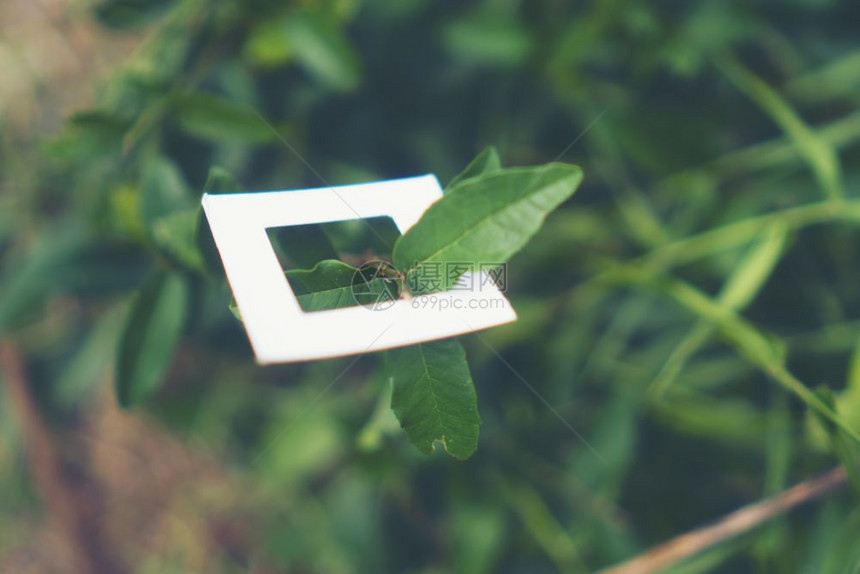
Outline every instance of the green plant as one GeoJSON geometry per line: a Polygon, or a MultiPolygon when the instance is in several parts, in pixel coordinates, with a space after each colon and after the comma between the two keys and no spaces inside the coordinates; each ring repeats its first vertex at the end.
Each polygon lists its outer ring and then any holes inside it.
{"type": "MultiPolygon", "coordinates": [[[[860,429],[858,182],[860,178],[860,60],[856,47],[857,3],[814,0],[727,2],[500,0],[438,1],[108,0],[44,21],[49,34],[39,53],[54,56],[58,32],[77,45],[76,78],[51,76],[55,58],[18,93],[38,55],[16,61],[16,45],[37,35],[0,34],[5,81],[0,83],[0,384],[0,571],[66,554],[52,551],[54,517],[70,515],[61,493],[85,504],[67,531],[140,572],[244,572],[253,570],[326,572],[588,572],[629,559],[738,508],[774,508],[764,498],[825,483],[817,502],[790,514],[785,506],[740,530],[735,539],[711,538],[691,561],[670,563],[678,572],[846,572],[856,568],[860,520],[849,478],[856,477],[856,435],[860,429]],[[200,192],[316,187],[386,179],[432,171],[457,189],[456,171],[490,141],[499,149],[479,156],[461,179],[508,165],[544,165],[556,158],[581,165],[588,175],[574,201],[558,207],[510,261],[508,293],[519,321],[446,343],[389,354],[260,368],[255,365],[198,208],[200,192]],[[421,382],[425,356],[452,367],[429,375],[460,381],[451,403],[465,410],[424,430],[410,425],[412,402],[394,397],[406,434],[392,411],[391,375],[421,382]],[[475,427],[470,378],[481,406],[480,449],[466,461],[417,452],[445,434],[459,436],[446,446],[458,457],[471,452],[475,427]],[[93,94],[85,110],[61,119],[66,94],[83,85],[93,94]],[[70,469],[67,487],[32,478],[46,468],[70,469]],[[67,32],[77,17],[87,20],[86,34],[67,32]],[[114,65],[96,75],[88,65],[106,60],[114,65]],[[51,465],[36,455],[47,443],[51,465]],[[115,412],[117,400],[138,407],[115,412]]],[[[369,220],[272,233],[303,306],[355,304],[349,290],[324,288],[368,276],[367,297],[394,296],[411,281],[360,264],[378,256],[401,268],[438,254],[421,246],[446,238],[432,233],[402,242],[396,255],[386,222],[369,220]]],[[[484,241],[440,256],[476,256],[484,241]]],[[[514,249],[492,241],[502,260],[514,249]]],[[[450,196],[437,209],[467,201],[450,196]]]]}
{"type": "MultiPolygon", "coordinates": [[[[406,284],[418,287],[412,295],[428,295],[427,282],[419,280],[423,268],[432,263],[457,264],[457,273],[444,273],[434,288],[441,291],[450,289],[464,272],[479,272],[481,262],[505,263],[535,235],[546,216],[576,190],[582,177],[580,168],[555,163],[538,168],[502,169],[496,150],[489,147],[446,187],[444,197],[429,208],[418,223],[394,243],[391,253],[375,255],[393,259],[406,284]]],[[[431,453],[438,440],[449,454],[464,460],[476,451],[480,421],[473,383],[463,348],[454,340],[428,343],[386,352],[387,376],[393,388],[391,406],[411,441],[423,452],[431,453]]],[[[117,365],[117,396],[128,407],[155,391],[175,352],[187,290],[180,275],[160,276],[154,284],[141,293],[126,328],[117,365]]],[[[288,270],[287,278],[296,284],[298,299],[307,312],[356,305],[355,280],[362,270],[337,260],[322,260],[309,269],[288,270]]],[[[173,221],[184,227],[200,222],[181,212],[170,217],[161,235],[164,247],[179,255],[188,268],[196,270],[203,256],[188,245],[189,231],[181,235],[170,229],[173,221]]],[[[362,284],[371,294],[384,293],[386,280],[375,276],[362,284]]],[[[215,181],[232,181],[222,170],[214,170],[206,187],[212,192],[219,188],[215,181]]],[[[302,243],[301,249],[315,251],[317,246],[302,243]]],[[[231,182],[219,189],[236,190],[236,184],[231,182]]],[[[202,247],[211,252],[212,244],[202,247]]]]}

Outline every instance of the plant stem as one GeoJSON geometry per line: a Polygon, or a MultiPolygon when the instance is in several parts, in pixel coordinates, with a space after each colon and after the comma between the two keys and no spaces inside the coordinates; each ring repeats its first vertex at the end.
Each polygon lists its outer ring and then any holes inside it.
{"type": "Polygon", "coordinates": [[[846,484],[846,475],[844,469],[840,467],[794,486],[775,496],[741,508],[729,514],[714,524],[693,530],[654,547],[633,559],[613,567],[602,570],[597,574],[649,574],[659,572],[716,545],[753,529],[765,522],[801,505],[815,500],[830,492],[838,489],[846,484]]]}

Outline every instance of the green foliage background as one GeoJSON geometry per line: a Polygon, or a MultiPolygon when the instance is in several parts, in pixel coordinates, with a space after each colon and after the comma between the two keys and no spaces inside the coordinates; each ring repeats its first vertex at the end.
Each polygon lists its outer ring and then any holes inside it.
{"type": "MultiPolygon", "coordinates": [[[[1,116],[0,327],[24,358],[32,389],[77,496],[87,499],[105,547],[128,572],[586,572],[598,569],[834,466],[856,463],[854,438],[860,431],[860,111],[860,5],[851,1],[711,2],[336,0],[323,1],[141,0],[82,6],[115,35],[138,35],[139,45],[111,77],[97,80],[97,102],[69,118],[61,133],[34,140],[13,133],[11,116],[1,116]],[[256,367],[220,269],[212,264],[197,206],[213,165],[233,173],[242,189],[282,189],[333,185],[433,172],[447,182],[487,144],[497,145],[505,165],[536,165],[559,159],[583,166],[584,186],[509,265],[509,296],[521,317],[518,323],[464,339],[483,418],[478,453],[466,462],[415,451],[390,413],[390,388],[377,369],[379,358],[346,359],[262,369],[256,367]],[[124,330],[151,339],[143,356],[118,343],[124,330]],[[113,393],[115,374],[135,379],[131,396],[113,393]],[[146,399],[132,411],[114,409],[137,398],[146,399]]],[[[678,572],[854,572],[860,562],[860,519],[854,494],[846,491],[729,542],[678,568],[678,572]]],[[[52,551],[35,537],[52,510],[29,477],[26,427],[7,393],[0,404],[0,570],[27,558],[50,573],[52,551]]],[[[342,245],[367,245],[366,228],[304,229],[301,268],[323,257],[324,236],[343,258],[360,256],[342,245]]]]}

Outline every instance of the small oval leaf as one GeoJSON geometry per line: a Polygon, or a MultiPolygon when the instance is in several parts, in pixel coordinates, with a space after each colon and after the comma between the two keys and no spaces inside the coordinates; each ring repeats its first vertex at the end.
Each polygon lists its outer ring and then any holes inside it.
{"type": "Polygon", "coordinates": [[[448,339],[387,351],[386,356],[386,369],[393,386],[391,407],[411,442],[426,455],[434,451],[434,442],[439,441],[447,453],[460,460],[468,459],[477,449],[480,422],[475,389],[466,359],[465,351],[456,339],[448,339]]]}
{"type": "Polygon", "coordinates": [[[119,403],[124,408],[131,407],[153,393],[160,385],[172,360],[185,323],[189,298],[187,280],[180,275],[163,273],[142,290],[132,309],[121,338],[116,369],[116,390],[119,403]]]}

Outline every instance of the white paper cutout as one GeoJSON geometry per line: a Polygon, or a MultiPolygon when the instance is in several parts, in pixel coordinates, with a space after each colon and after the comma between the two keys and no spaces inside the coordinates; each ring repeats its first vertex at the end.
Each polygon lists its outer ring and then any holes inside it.
{"type": "Polygon", "coordinates": [[[267,364],[311,360],[371,352],[459,335],[515,321],[516,314],[508,300],[484,272],[474,280],[484,288],[468,291],[454,290],[429,296],[435,298],[432,307],[429,300],[398,300],[388,308],[372,310],[362,306],[310,312],[303,311],[285,276],[266,231],[270,228],[389,216],[403,234],[418,221],[428,207],[443,196],[435,175],[355,185],[288,191],[203,195],[202,204],[258,363],[267,364]]]}

